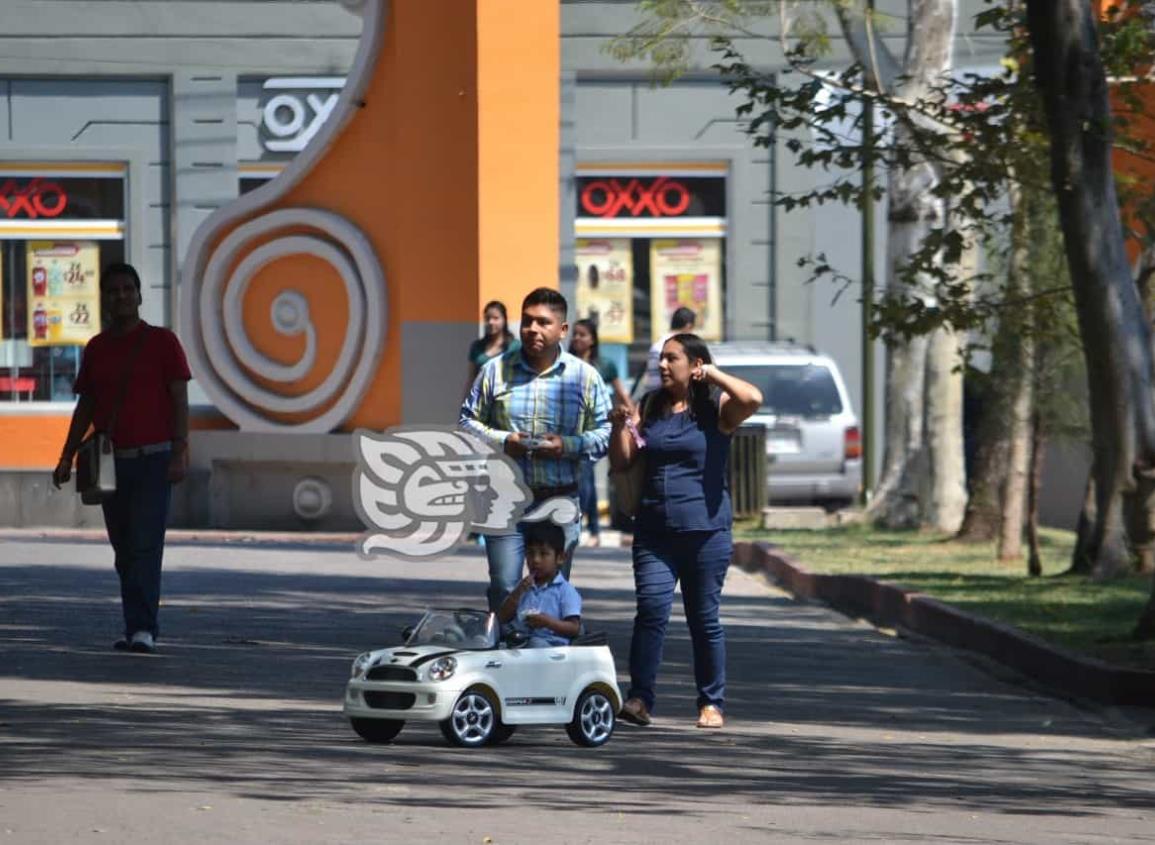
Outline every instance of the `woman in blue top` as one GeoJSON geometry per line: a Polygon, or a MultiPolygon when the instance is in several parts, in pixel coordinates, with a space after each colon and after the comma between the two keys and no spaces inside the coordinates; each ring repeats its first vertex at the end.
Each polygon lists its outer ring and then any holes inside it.
{"type": "Polygon", "coordinates": [[[636,459],[645,461],[644,483],[635,523],[633,554],[637,607],[630,652],[631,685],[620,716],[634,724],[649,725],[655,697],[655,683],[676,584],[681,581],[685,612],[691,635],[699,711],[698,728],[723,727],[725,672],[725,637],[719,618],[720,594],[732,553],[731,516],[727,471],[731,434],[762,405],[762,395],[756,387],[715,367],[706,344],[694,334],[678,334],[665,341],[659,361],[661,388],[646,395],[640,404],[642,415],[622,409],[614,411],[610,450],[611,467],[625,471],[636,459]],[[640,438],[630,431],[630,419],[640,438]]]}

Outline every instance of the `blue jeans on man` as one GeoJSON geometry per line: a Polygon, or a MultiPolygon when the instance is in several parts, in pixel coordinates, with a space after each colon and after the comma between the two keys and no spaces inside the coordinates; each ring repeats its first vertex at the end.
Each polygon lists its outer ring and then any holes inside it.
{"type": "MultiPolygon", "coordinates": [[[[487,595],[490,610],[496,612],[524,575],[525,565],[525,546],[524,533],[527,523],[519,522],[516,531],[499,535],[489,534],[484,539],[489,571],[489,584],[487,595]]],[[[566,536],[566,551],[561,571],[565,578],[569,581],[574,551],[580,539],[580,507],[577,520],[562,526],[566,536]]],[[[526,514],[534,512],[542,503],[538,502],[527,509],[526,514]]]]}
{"type": "Polygon", "coordinates": [[[726,652],[724,632],[719,618],[721,593],[732,552],[732,540],[730,531],[692,531],[655,535],[646,533],[635,535],[633,554],[637,607],[629,658],[631,685],[626,698],[639,698],[650,712],[654,710],[656,677],[660,663],[676,585],[681,581],[684,610],[691,636],[699,708],[708,704],[724,709],[726,674],[725,670],[726,652]]]}
{"type": "Polygon", "coordinates": [[[116,458],[116,492],[102,503],[107,532],[115,553],[115,566],[120,582],[126,640],[139,631],[149,632],[155,638],[160,633],[157,620],[161,586],[161,570],[171,491],[168,475],[171,453],[163,451],[131,458],[116,458]]]}

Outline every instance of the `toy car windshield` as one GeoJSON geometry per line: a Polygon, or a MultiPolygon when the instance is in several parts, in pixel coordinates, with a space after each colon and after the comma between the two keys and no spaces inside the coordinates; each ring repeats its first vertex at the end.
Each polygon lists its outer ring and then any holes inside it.
{"type": "Polygon", "coordinates": [[[405,641],[405,646],[438,645],[450,645],[463,650],[478,650],[494,648],[498,642],[498,627],[494,613],[471,610],[440,610],[432,609],[427,611],[405,641]]]}

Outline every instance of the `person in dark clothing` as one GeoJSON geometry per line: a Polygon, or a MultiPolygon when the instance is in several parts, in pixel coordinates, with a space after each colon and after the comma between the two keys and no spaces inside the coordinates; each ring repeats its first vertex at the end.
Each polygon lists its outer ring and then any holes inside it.
{"type": "Polygon", "coordinates": [[[643,399],[644,419],[637,412],[618,408],[613,414],[609,457],[614,470],[626,470],[636,460],[644,461],[644,481],[635,524],[633,555],[637,608],[629,657],[631,684],[620,716],[633,724],[649,725],[655,701],[655,685],[676,584],[681,581],[685,612],[691,636],[699,712],[698,728],[722,728],[725,699],[725,636],[719,617],[721,591],[732,552],[731,528],[732,516],[726,475],[731,434],[762,405],[762,396],[757,387],[717,369],[704,342],[694,334],[673,335],[663,347],[659,363],[661,387],[643,399]]]}
{"type": "Polygon", "coordinates": [[[109,435],[115,451],[116,491],[102,503],[107,532],[115,553],[115,566],[120,581],[125,634],[113,647],[141,653],[154,653],[159,632],[158,616],[161,588],[161,571],[171,486],[183,480],[188,470],[188,382],[191,376],[183,349],[173,331],[145,323],[138,314],[142,301],[140,276],[130,264],[112,264],[101,275],[102,304],[108,327],[87,343],[74,388],[79,397],[59,463],[52,476],[57,489],[70,478],[75,455],[90,426],[109,435]]]}

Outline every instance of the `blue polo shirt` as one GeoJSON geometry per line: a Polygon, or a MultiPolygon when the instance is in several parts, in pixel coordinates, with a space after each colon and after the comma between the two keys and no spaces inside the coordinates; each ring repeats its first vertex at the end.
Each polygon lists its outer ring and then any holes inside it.
{"type": "Polygon", "coordinates": [[[522,595],[519,601],[516,618],[510,623],[513,628],[524,633],[530,637],[530,647],[566,646],[571,641],[546,628],[532,628],[523,620],[523,612],[532,609],[560,620],[573,616],[580,616],[582,601],[579,593],[564,577],[560,570],[551,582],[543,586],[534,585],[522,595]]]}

